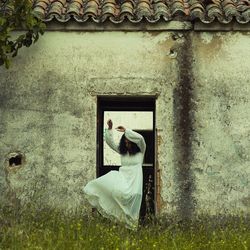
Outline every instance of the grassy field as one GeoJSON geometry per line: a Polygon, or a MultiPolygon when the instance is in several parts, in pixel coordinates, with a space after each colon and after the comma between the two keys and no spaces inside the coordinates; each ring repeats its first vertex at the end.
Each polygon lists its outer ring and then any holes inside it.
{"type": "Polygon", "coordinates": [[[17,213],[2,210],[0,217],[0,249],[15,249],[19,250],[26,249],[91,249],[99,250],[126,249],[141,249],[145,250],[150,249],[213,249],[220,250],[224,249],[243,250],[250,249],[250,232],[249,221],[245,219],[240,219],[236,220],[232,219],[228,220],[204,219],[186,224],[181,222],[177,223],[166,219],[159,219],[146,223],[135,231],[130,230],[121,225],[117,225],[99,216],[67,216],[55,211],[40,211],[36,213],[17,213]]]}

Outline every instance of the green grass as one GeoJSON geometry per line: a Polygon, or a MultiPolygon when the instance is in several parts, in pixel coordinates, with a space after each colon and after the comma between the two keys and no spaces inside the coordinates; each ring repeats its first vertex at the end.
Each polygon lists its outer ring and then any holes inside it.
{"type": "Polygon", "coordinates": [[[156,249],[205,249],[228,250],[249,249],[250,243],[249,220],[221,220],[218,224],[218,220],[204,219],[186,223],[176,223],[172,222],[168,219],[159,219],[147,223],[134,231],[127,229],[123,226],[112,223],[105,219],[99,216],[75,216],[65,215],[59,212],[40,210],[39,212],[31,213],[23,212],[15,213],[12,211],[0,210],[0,249],[15,249],[19,250],[26,249],[91,249],[105,249],[109,250],[116,249],[141,249],[145,250],[156,249]]]}

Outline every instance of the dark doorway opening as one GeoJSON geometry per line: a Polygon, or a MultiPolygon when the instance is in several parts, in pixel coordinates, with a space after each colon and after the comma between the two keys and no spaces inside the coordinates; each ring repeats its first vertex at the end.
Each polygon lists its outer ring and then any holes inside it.
{"type": "MultiPolygon", "coordinates": [[[[107,158],[111,159],[110,154],[105,148],[104,137],[104,127],[106,127],[106,120],[108,115],[116,116],[119,121],[125,121],[129,124],[140,124],[136,127],[130,126],[128,127],[143,135],[147,146],[143,166],[143,194],[140,215],[141,220],[148,216],[151,216],[155,214],[155,189],[156,185],[155,176],[155,97],[151,96],[145,97],[138,96],[130,97],[119,96],[111,97],[104,97],[98,97],[97,110],[97,177],[101,176],[112,170],[118,170],[120,166],[120,161],[115,158],[110,161],[106,161],[105,154],[109,154],[107,158]]],[[[124,125],[123,123],[118,125],[124,125]]]]}

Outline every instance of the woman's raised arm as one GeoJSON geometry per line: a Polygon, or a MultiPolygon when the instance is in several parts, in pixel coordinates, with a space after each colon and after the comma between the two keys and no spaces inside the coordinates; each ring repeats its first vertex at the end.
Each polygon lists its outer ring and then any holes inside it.
{"type": "Polygon", "coordinates": [[[143,154],[145,153],[146,149],[146,144],[144,139],[142,135],[130,129],[125,129],[125,137],[129,140],[137,144],[137,145],[140,149],[143,154]]]}
{"type": "Polygon", "coordinates": [[[109,147],[118,153],[120,153],[119,148],[119,146],[114,142],[113,135],[113,129],[112,131],[113,124],[111,119],[110,118],[107,122],[108,126],[108,129],[105,129],[105,139],[106,143],[110,146],[109,147]]]}

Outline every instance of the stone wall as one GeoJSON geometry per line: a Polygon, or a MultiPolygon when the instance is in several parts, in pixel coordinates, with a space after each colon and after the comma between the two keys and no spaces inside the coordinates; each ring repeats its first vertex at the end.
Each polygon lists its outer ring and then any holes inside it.
{"type": "Polygon", "coordinates": [[[50,206],[65,209],[87,209],[81,188],[96,175],[96,115],[97,96],[102,95],[156,95],[157,161],[157,166],[160,171],[161,199],[160,213],[179,213],[183,216],[191,216],[196,213],[216,214],[222,210],[232,213],[249,212],[250,202],[249,190],[250,172],[249,162],[250,84],[249,66],[250,62],[249,33],[160,32],[47,32],[32,48],[22,50],[14,60],[10,70],[0,69],[0,157],[1,161],[0,174],[0,203],[17,202],[22,205],[32,201],[39,206],[50,206]],[[22,152],[24,158],[22,166],[16,169],[8,167],[10,154],[22,152]]]}

